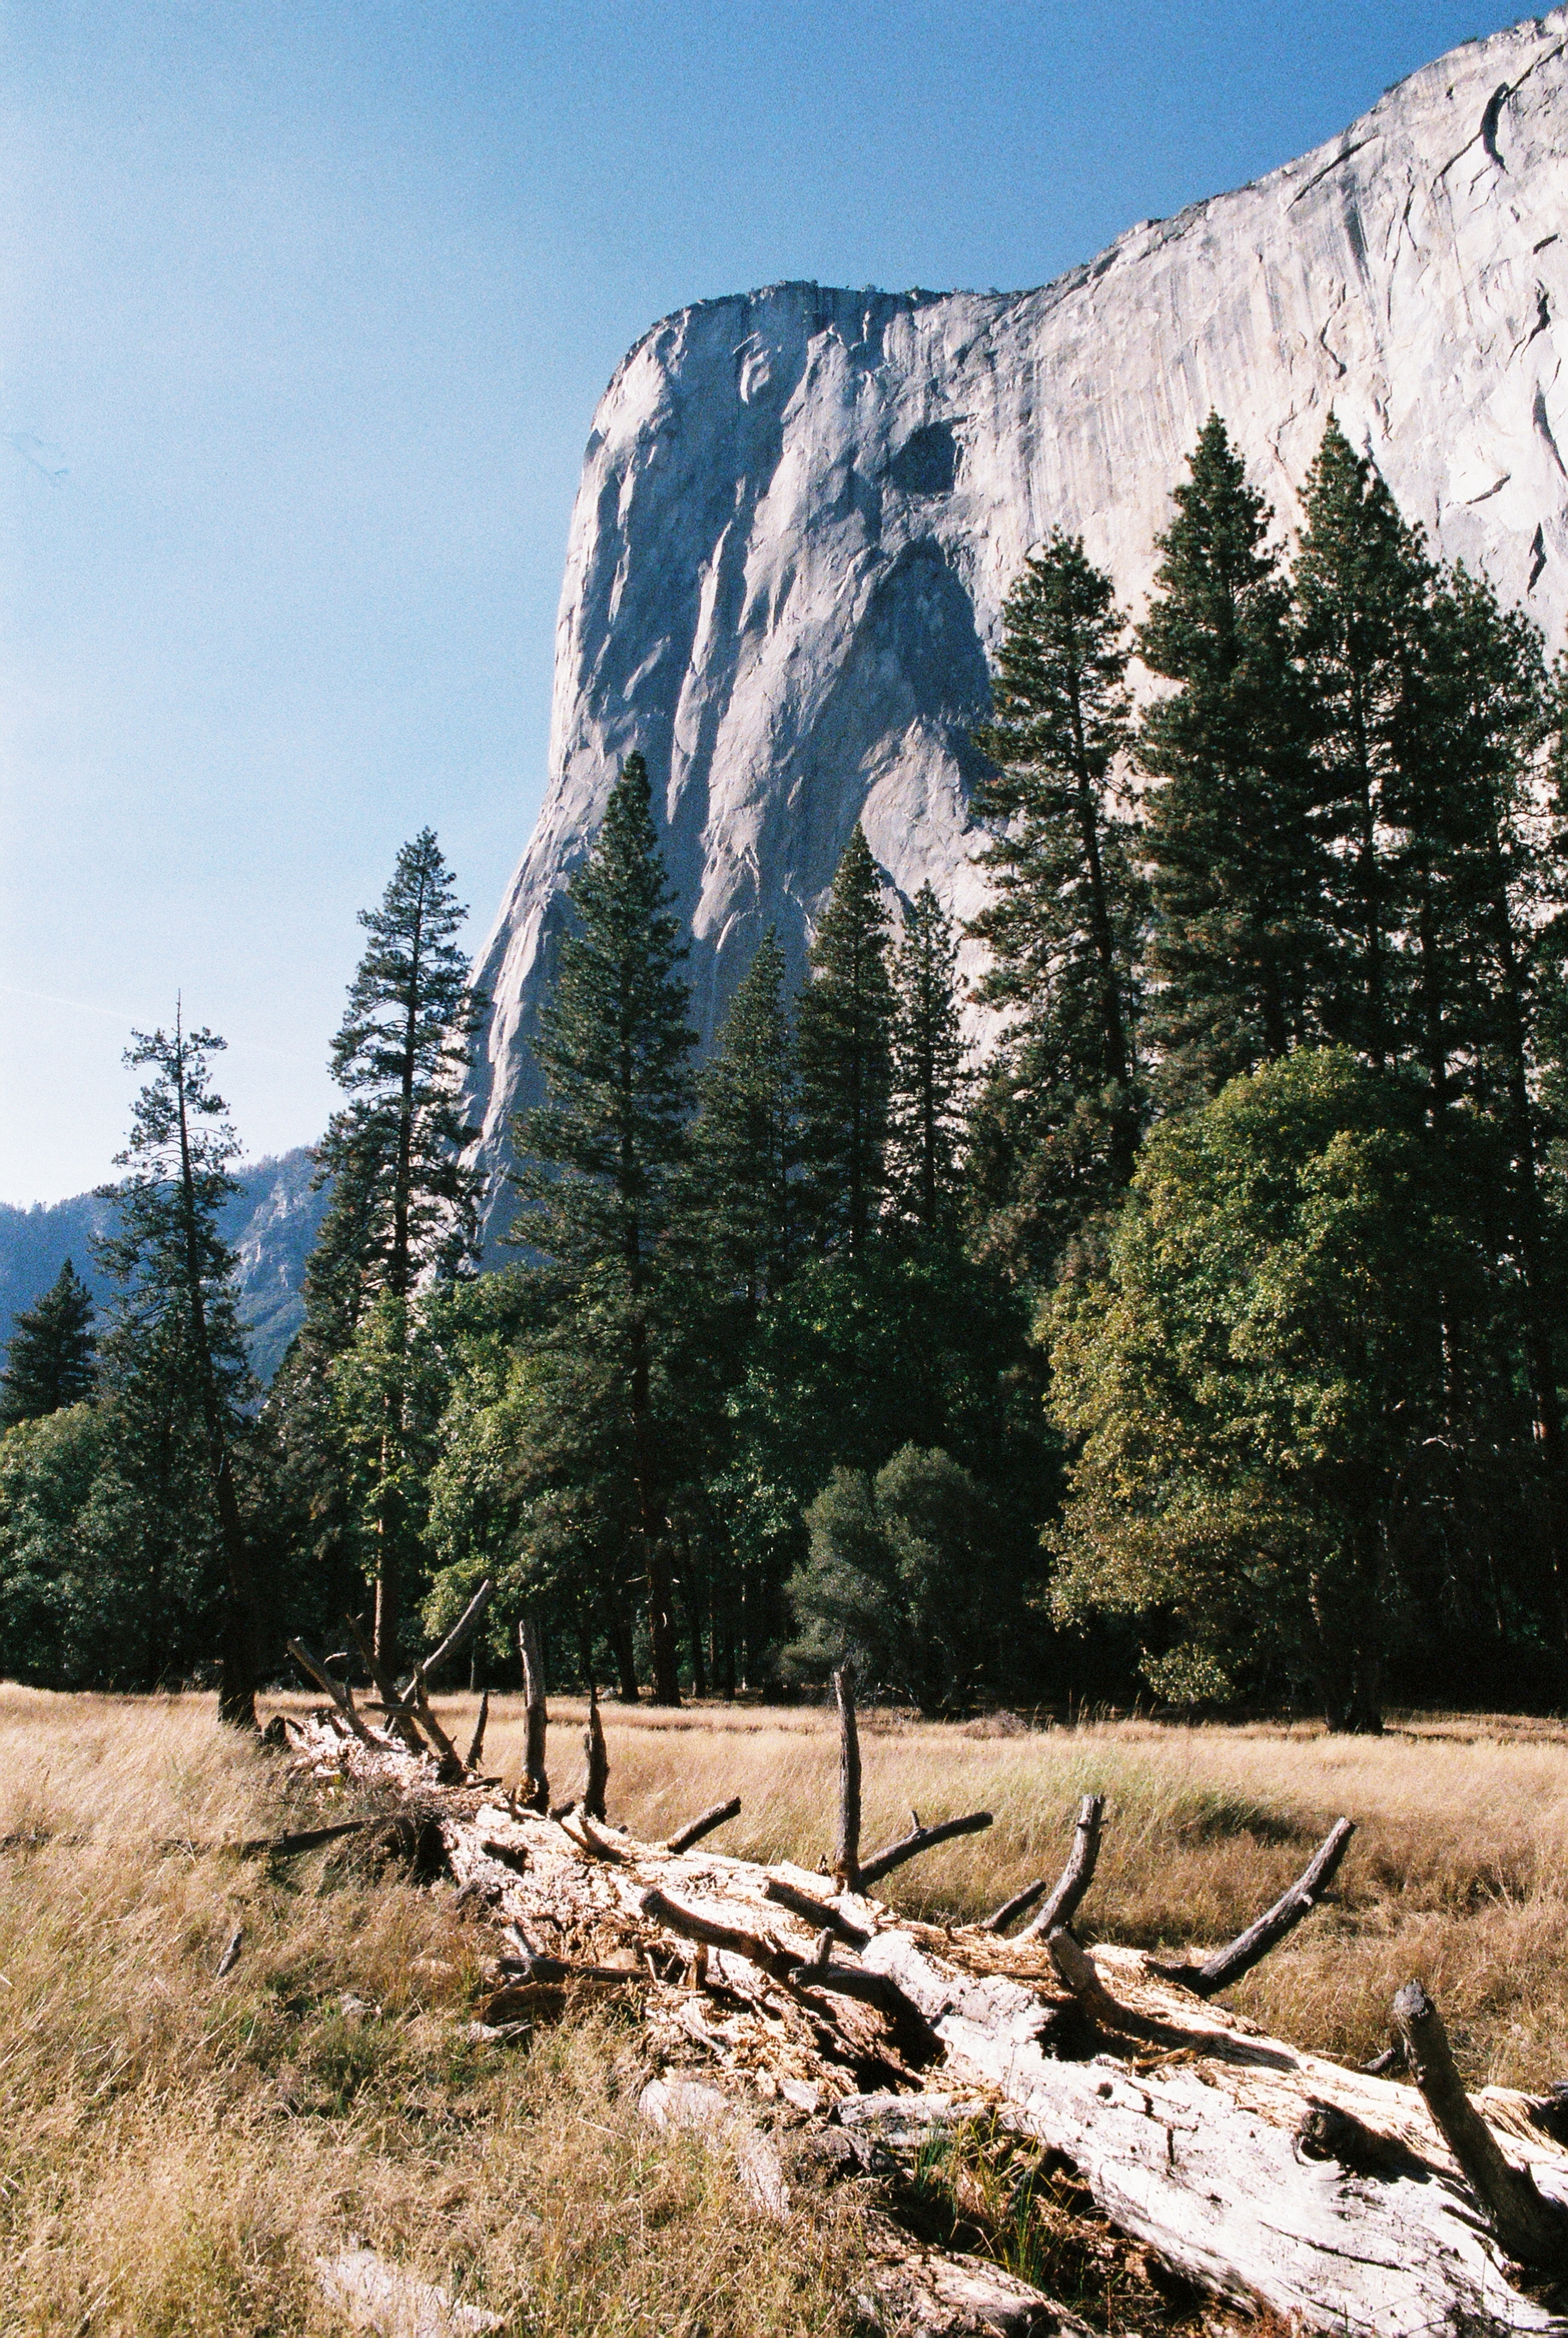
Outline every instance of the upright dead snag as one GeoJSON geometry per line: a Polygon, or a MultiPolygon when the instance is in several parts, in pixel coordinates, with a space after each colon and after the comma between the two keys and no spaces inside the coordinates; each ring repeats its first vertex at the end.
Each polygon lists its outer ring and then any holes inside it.
{"type": "Polygon", "coordinates": [[[605,1800],[609,1773],[609,1762],[595,1687],[591,1685],[588,1721],[583,1741],[586,1763],[586,1779],[582,1805],[583,1812],[589,1818],[603,1821],[605,1817],[605,1800]]]}
{"type": "Polygon", "coordinates": [[[542,1647],[536,1616],[532,1610],[525,1610],[518,1624],[518,1643],[523,1669],[526,1727],[524,1773],[526,1807],[542,1813],[549,1812],[549,1793],[545,1761],[548,1721],[542,1647]]]}
{"type": "Polygon", "coordinates": [[[839,1724],[839,1813],[838,1834],[833,1871],[843,1889],[857,1892],[860,1887],[859,1842],[861,1819],[861,1768],[855,1704],[856,1675],[852,1664],[848,1663],[832,1675],[839,1724]]]}

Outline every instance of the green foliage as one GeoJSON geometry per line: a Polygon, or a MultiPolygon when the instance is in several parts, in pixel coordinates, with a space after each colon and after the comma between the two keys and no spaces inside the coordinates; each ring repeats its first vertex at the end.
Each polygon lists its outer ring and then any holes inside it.
{"type": "Polygon", "coordinates": [[[1134,1157],[1143,1104],[1137,1051],[1146,888],[1136,864],[1137,826],[1117,787],[1118,766],[1130,746],[1126,624],[1108,578],[1088,562],[1081,541],[1056,532],[1026,563],[1004,607],[1004,636],[993,684],[994,717],[975,737],[994,767],[975,792],[975,810],[990,825],[990,840],[978,860],[990,879],[989,900],[969,928],[991,951],[978,996],[1010,1013],[1007,1032],[983,1093],[975,1134],[975,1202],[985,1241],[1021,1280],[1042,1281],[1084,1220],[1125,1185],[1134,1157]]]}
{"type": "Polygon", "coordinates": [[[485,1001],[469,987],[467,961],[457,939],[466,915],[434,832],[426,828],[402,849],[380,906],[358,918],[370,938],[349,988],[346,1012],[332,1046],[332,1076],[351,1101],[333,1116],[318,1154],[322,1174],[333,1179],[333,1194],[305,1286],[308,1311],[345,1337],[364,1306],[383,1291],[404,1298],[426,1267],[449,1277],[466,1263],[473,1249],[475,1186],[460,1152],[476,1133],[464,1124],[456,1095],[485,1001]]]}
{"type": "Polygon", "coordinates": [[[96,1341],[92,1331],[93,1310],[89,1292],[67,1257],[54,1283],[31,1310],[18,1312],[7,1353],[7,1366],[0,1380],[0,1429],[86,1400],[93,1390],[96,1341]]]}
{"type": "Polygon", "coordinates": [[[966,1080],[954,929],[927,882],[912,901],[895,961],[887,1166],[895,1203],[903,1222],[928,1239],[950,1230],[957,1212],[966,1080]]]}
{"type": "Polygon", "coordinates": [[[564,936],[536,1050],[547,1101],[522,1117],[516,1137],[526,1163],[517,1180],[524,1202],[513,1235],[533,1246],[554,1268],[556,1303],[546,1341],[560,1361],[556,1385],[571,1393],[567,1420],[589,1399],[597,1481],[630,1482],[635,1492],[637,1543],[647,1584],[657,1700],[678,1700],[668,1545],[671,1485],[678,1474],[678,1420],[668,1398],[670,1356],[679,1338],[682,1301],[667,1237],[683,1185],[693,1093],[687,987],[678,976],[681,950],[642,756],[630,756],[612,792],[594,850],[568,889],[573,928],[564,936]]]}
{"type": "Polygon", "coordinates": [[[809,1555],[786,1587],[800,1636],[786,1652],[787,1670],[820,1679],[850,1658],[864,1679],[933,1714],[951,1709],[974,1695],[993,1653],[995,1518],[977,1481],[944,1451],[906,1444],[876,1474],[838,1468],[805,1514],[809,1555]]]}
{"type": "Polygon", "coordinates": [[[1191,460],[1189,478],[1175,488],[1176,516],[1160,541],[1159,592],[1136,642],[1148,670],[1177,686],[1151,703],[1139,731],[1138,757],[1156,783],[1148,793],[1145,840],[1157,919],[1150,952],[1151,1039],[1162,1054],[1161,1086],[1175,1102],[1212,1095],[1232,1075],[1279,1056],[1312,1031],[1311,1005],[1324,929],[1325,854],[1315,827],[1307,706],[1292,653],[1289,588],[1269,541],[1273,515],[1250,484],[1219,416],[1210,415],[1191,460]]]}
{"type": "Polygon", "coordinates": [[[888,913],[883,900],[879,871],[858,823],[846,848],[810,948],[811,978],[800,997],[798,1016],[800,1155],[805,1174],[803,1196],[818,1245],[858,1256],[867,1246],[887,1190],[886,1148],[892,1064],[893,996],[887,961],[888,913]]]}
{"type": "Polygon", "coordinates": [[[710,1278],[749,1314],[787,1280],[796,1239],[794,1199],[790,1184],[796,1148],[797,1087],[789,1018],[784,1001],[785,963],[774,932],[769,928],[736,994],[699,1084],[700,1109],[691,1131],[692,1184],[684,1206],[694,1245],[701,1245],[710,1278]]]}
{"type": "Polygon", "coordinates": [[[1477,1262],[1450,1213],[1444,1177],[1400,1088],[1338,1050],[1306,1051],[1230,1085],[1211,1105],[1158,1129],[1148,1143],[1100,1280],[1059,1292],[1046,1312],[1055,1421],[1080,1447],[1063,1519],[1049,1538],[1060,1566],[1053,1597],[1064,1620],[1094,1606],[1142,1615],[1169,1631],[1171,1645],[1149,1654],[1145,1669],[1161,1693],[1187,1699],[1230,1695],[1273,1655],[1316,1684],[1330,1716],[1353,1722],[1375,1713],[1377,1678],[1422,1528],[1427,1475],[1442,1448],[1446,1374],[1439,1293],[1462,1294],[1474,1314],[1477,1262]]]}

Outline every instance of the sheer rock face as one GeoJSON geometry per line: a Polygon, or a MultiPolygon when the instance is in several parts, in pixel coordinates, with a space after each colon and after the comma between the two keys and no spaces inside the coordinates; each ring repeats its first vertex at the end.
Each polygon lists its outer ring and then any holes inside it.
{"type": "Polygon", "coordinates": [[[1455,52],[1401,84],[1339,139],[1247,188],[1132,229],[1092,263],[1034,292],[893,295],[790,283],[691,307],[658,324],[622,363],[597,411],[573,520],[558,626],[548,796],[476,971],[493,1000],[472,1099],[492,1164],[505,1158],[508,1117],[537,1092],[529,1045],[572,873],[589,849],[620,761],[635,746],[647,756],[680,909],[691,930],[694,1019],[710,1036],[764,930],[773,924],[794,964],[857,819],[894,889],[907,897],[926,879],[961,918],[980,901],[967,793],[1001,601],[1025,553],[1055,526],[1077,532],[1135,610],[1148,595],[1170,494],[1208,410],[1218,408],[1286,527],[1331,408],[1443,554],[1483,567],[1559,642],[1568,599],[1568,8],[1455,52]]]}

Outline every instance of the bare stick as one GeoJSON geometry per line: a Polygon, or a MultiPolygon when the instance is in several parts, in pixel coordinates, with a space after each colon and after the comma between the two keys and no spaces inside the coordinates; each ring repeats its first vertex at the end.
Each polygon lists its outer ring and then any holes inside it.
{"type": "Polygon", "coordinates": [[[525,1956],[505,1956],[497,1960],[503,1972],[511,1979],[541,1984],[558,1984],[575,1979],[587,1979],[613,1984],[643,1984],[648,1977],[643,1971],[634,1969],[566,1961],[544,1955],[530,1953],[525,1956]]]}
{"type": "Polygon", "coordinates": [[[238,1961],[244,1940],[244,1928],[242,1924],[236,1924],[215,1969],[215,1978],[220,1979],[225,1978],[238,1961]]]}
{"type": "Polygon", "coordinates": [[[741,1799],[738,1795],[722,1803],[714,1805],[680,1829],[666,1841],[665,1849],[671,1855],[680,1855],[708,1834],[739,1815],[741,1808],[741,1799]]]}
{"type": "Polygon", "coordinates": [[[573,1840],[576,1841],[593,1855],[612,1863],[627,1864],[629,1855],[622,1848],[600,1832],[584,1807],[577,1812],[575,1824],[578,1831],[574,1835],[570,1828],[564,1829],[573,1840]]]}
{"type": "Polygon", "coordinates": [[[346,1615],[344,1618],[381,1700],[381,1707],[390,1727],[410,1751],[423,1755],[426,1748],[404,1702],[375,1656],[371,1644],[354,1617],[346,1615]]]}
{"type": "Polygon", "coordinates": [[[518,1642],[524,1677],[526,1731],[524,1763],[525,1806],[542,1814],[549,1811],[549,1793],[545,1762],[548,1721],[542,1647],[536,1617],[533,1610],[526,1610],[518,1621],[518,1642]]]}
{"type": "Polygon", "coordinates": [[[981,1811],[931,1826],[921,1825],[917,1819],[914,1832],[875,1854],[859,1870],[860,1888],[869,1887],[900,1864],[948,1840],[983,1831],[993,1823],[991,1813],[981,1811]]]}
{"type": "Polygon", "coordinates": [[[1338,1818],[1304,1871],[1275,1904],[1230,1944],[1209,1958],[1201,1966],[1181,1971],[1178,1977],[1194,1992],[1206,1999],[1232,1985],[1252,1969],[1312,1911],[1332,1882],[1355,1832],[1354,1822],[1344,1817],[1338,1818]]]}
{"type": "Polygon", "coordinates": [[[482,1694],[481,1702],[465,1764],[466,1769],[471,1773],[477,1770],[482,1755],[489,1710],[488,1692],[486,1688],[482,1694]]]}
{"type": "Polygon", "coordinates": [[[929,2028],[912,2001],[890,1977],[851,1967],[803,1960],[781,1948],[776,1940],[720,1923],[671,1900],[654,1888],[642,1893],[640,1903],[642,1912],[688,1939],[741,1957],[782,1982],[827,1989],[864,2002],[888,2015],[915,2023],[926,2035],[929,2028]]]}
{"type": "Polygon", "coordinates": [[[1047,1938],[1048,1950],[1058,1975],[1086,2014],[1112,2029],[1150,2041],[1171,2044],[1172,2033],[1119,2003],[1107,1990],[1092,1960],[1067,1928],[1059,1926],[1047,1938]]]}
{"type": "Polygon", "coordinates": [[[1420,1982],[1413,1979],[1396,1995],[1392,2011],[1408,2063],[1428,2108],[1504,2250],[1511,2256],[1551,2272],[1568,2270],[1568,2209],[1543,2196],[1529,2170],[1516,2170],[1504,2156],[1491,2131],[1470,2101],[1455,2067],[1441,2019],[1420,1982]]]}
{"type": "Polygon", "coordinates": [[[602,1821],[605,1818],[605,1800],[609,1771],[609,1762],[595,1687],[591,1685],[588,1722],[584,1736],[584,1751],[586,1761],[586,1782],[581,1806],[586,1817],[602,1821]]]}
{"type": "Polygon", "coordinates": [[[267,1856],[291,1856],[352,1834],[387,1824],[387,1821],[384,1815],[335,1823],[315,1829],[294,1832],[274,1836],[243,1840],[233,1846],[236,1854],[242,1858],[267,1856]]]}
{"type": "Polygon", "coordinates": [[[1004,1903],[984,1920],[978,1929],[994,1933],[1003,1933],[1009,1924],[1027,1912],[1051,1887],[1051,1878],[1047,1876],[1037,1879],[1004,1903]]]}
{"type": "Polygon", "coordinates": [[[455,1773],[459,1782],[465,1773],[464,1764],[455,1746],[431,1710],[426,1690],[424,1667],[416,1666],[413,1689],[420,1725],[440,1754],[444,1768],[455,1773]]]}
{"type": "Polygon", "coordinates": [[[832,1675],[839,1722],[839,1824],[833,1871],[843,1888],[855,1892],[860,1889],[859,1842],[861,1818],[861,1769],[855,1705],[856,1674],[853,1665],[848,1663],[832,1675]]]}
{"type": "Polygon", "coordinates": [[[764,1883],[764,1896],[813,1923],[817,1928],[828,1930],[838,1939],[856,1950],[865,1947],[873,1935],[844,1916],[837,1908],[781,1880],[769,1876],[764,1883]]]}
{"type": "Polygon", "coordinates": [[[1093,1793],[1083,1798],[1075,1824],[1073,1844],[1063,1871],[1038,1914],[1019,1939],[1049,1938],[1053,1932],[1070,1926],[1090,1888],[1097,1864],[1104,1808],[1104,1796],[1093,1793]]]}
{"type": "Polygon", "coordinates": [[[741,1957],[780,1980],[789,1979],[800,1960],[770,1936],[759,1935],[710,1919],[673,1901],[656,1888],[644,1891],[639,1902],[643,1914],[681,1936],[712,1949],[719,1949],[741,1957]]]}
{"type": "Polygon", "coordinates": [[[291,1639],[285,1644],[289,1652],[306,1673],[326,1690],[338,1714],[356,1737],[368,1745],[374,1743],[354,1706],[351,1693],[346,1685],[334,1679],[322,1662],[314,1657],[299,1639],[291,1639]]]}
{"type": "MultiPolygon", "coordinates": [[[[421,1662],[416,1670],[427,1679],[465,1645],[482,1616],[494,1592],[494,1581],[486,1577],[457,1621],[434,1652],[421,1662]]],[[[401,1692],[401,1699],[406,1702],[414,1689],[413,1677],[401,1692]]]]}

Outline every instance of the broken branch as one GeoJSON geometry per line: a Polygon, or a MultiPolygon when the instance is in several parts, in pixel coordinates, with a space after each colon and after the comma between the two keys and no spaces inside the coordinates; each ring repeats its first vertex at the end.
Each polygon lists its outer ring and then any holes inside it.
{"type": "Polygon", "coordinates": [[[1176,1970],[1168,1973],[1203,1998],[1213,1996],[1236,1982],[1250,1970],[1312,1911],[1332,1882],[1355,1832],[1354,1822],[1344,1817],[1338,1819],[1299,1878],[1257,1921],[1199,1967],[1176,1970]]]}
{"type": "MultiPolygon", "coordinates": [[[[1070,1926],[1091,1886],[1097,1864],[1104,1808],[1104,1796],[1092,1793],[1083,1799],[1075,1824],[1073,1848],[1060,1878],[1037,1916],[1018,1937],[1022,1939],[1050,1938],[1053,1933],[1070,1926]]],[[[1000,1930],[1000,1923],[994,1920],[994,1928],[1000,1930]]],[[[1005,1916],[1005,1910],[998,1911],[998,1917],[1005,1916]]]]}
{"type": "Polygon", "coordinates": [[[605,1800],[609,1771],[609,1762],[595,1687],[591,1685],[588,1722],[584,1736],[584,1751],[586,1762],[586,1781],[581,1809],[586,1817],[603,1821],[606,1815],[605,1800]]]}
{"type": "MultiPolygon", "coordinates": [[[[482,1583],[460,1617],[436,1650],[416,1667],[416,1676],[422,1674],[426,1680],[464,1646],[481,1618],[494,1592],[494,1580],[487,1577],[482,1583]]],[[[412,1676],[400,1694],[400,1701],[406,1701],[415,1687],[415,1680],[412,1676]]]]}
{"type": "Polygon", "coordinates": [[[992,1824],[992,1814],[982,1810],[932,1826],[922,1826],[917,1820],[913,1832],[880,1851],[860,1867],[859,1879],[861,1889],[872,1885],[899,1865],[943,1842],[985,1830],[992,1824]]]}
{"type": "Polygon", "coordinates": [[[298,1638],[287,1641],[287,1650],[308,1675],[328,1692],[338,1713],[362,1744],[370,1744],[375,1743],[354,1706],[351,1693],[346,1685],[337,1681],[320,1660],[317,1659],[298,1638]]]}
{"type": "Polygon", "coordinates": [[[844,1916],[837,1908],[776,1877],[769,1876],[763,1884],[764,1896],[809,1921],[819,1930],[828,1930],[848,1945],[858,1950],[864,1947],[873,1935],[844,1916]]]}
{"type": "Polygon", "coordinates": [[[475,1728],[465,1763],[466,1769],[471,1773],[477,1771],[482,1755],[489,1710],[488,1690],[483,1692],[475,1728]]]}
{"type": "Polygon", "coordinates": [[[1442,2020],[1419,1980],[1404,1985],[1394,2000],[1394,2017],[1416,2083],[1502,2247],[1514,2258],[1557,2274],[1568,2269],[1568,2209],[1542,2195],[1529,2171],[1515,2169],[1506,2159],[1490,2129],[1473,2106],[1459,2077],[1442,2020]]]}
{"type": "Polygon", "coordinates": [[[708,1834],[739,1815],[741,1808],[741,1798],[737,1795],[722,1803],[712,1806],[669,1837],[664,1847],[671,1856],[683,1853],[708,1834]]]}

